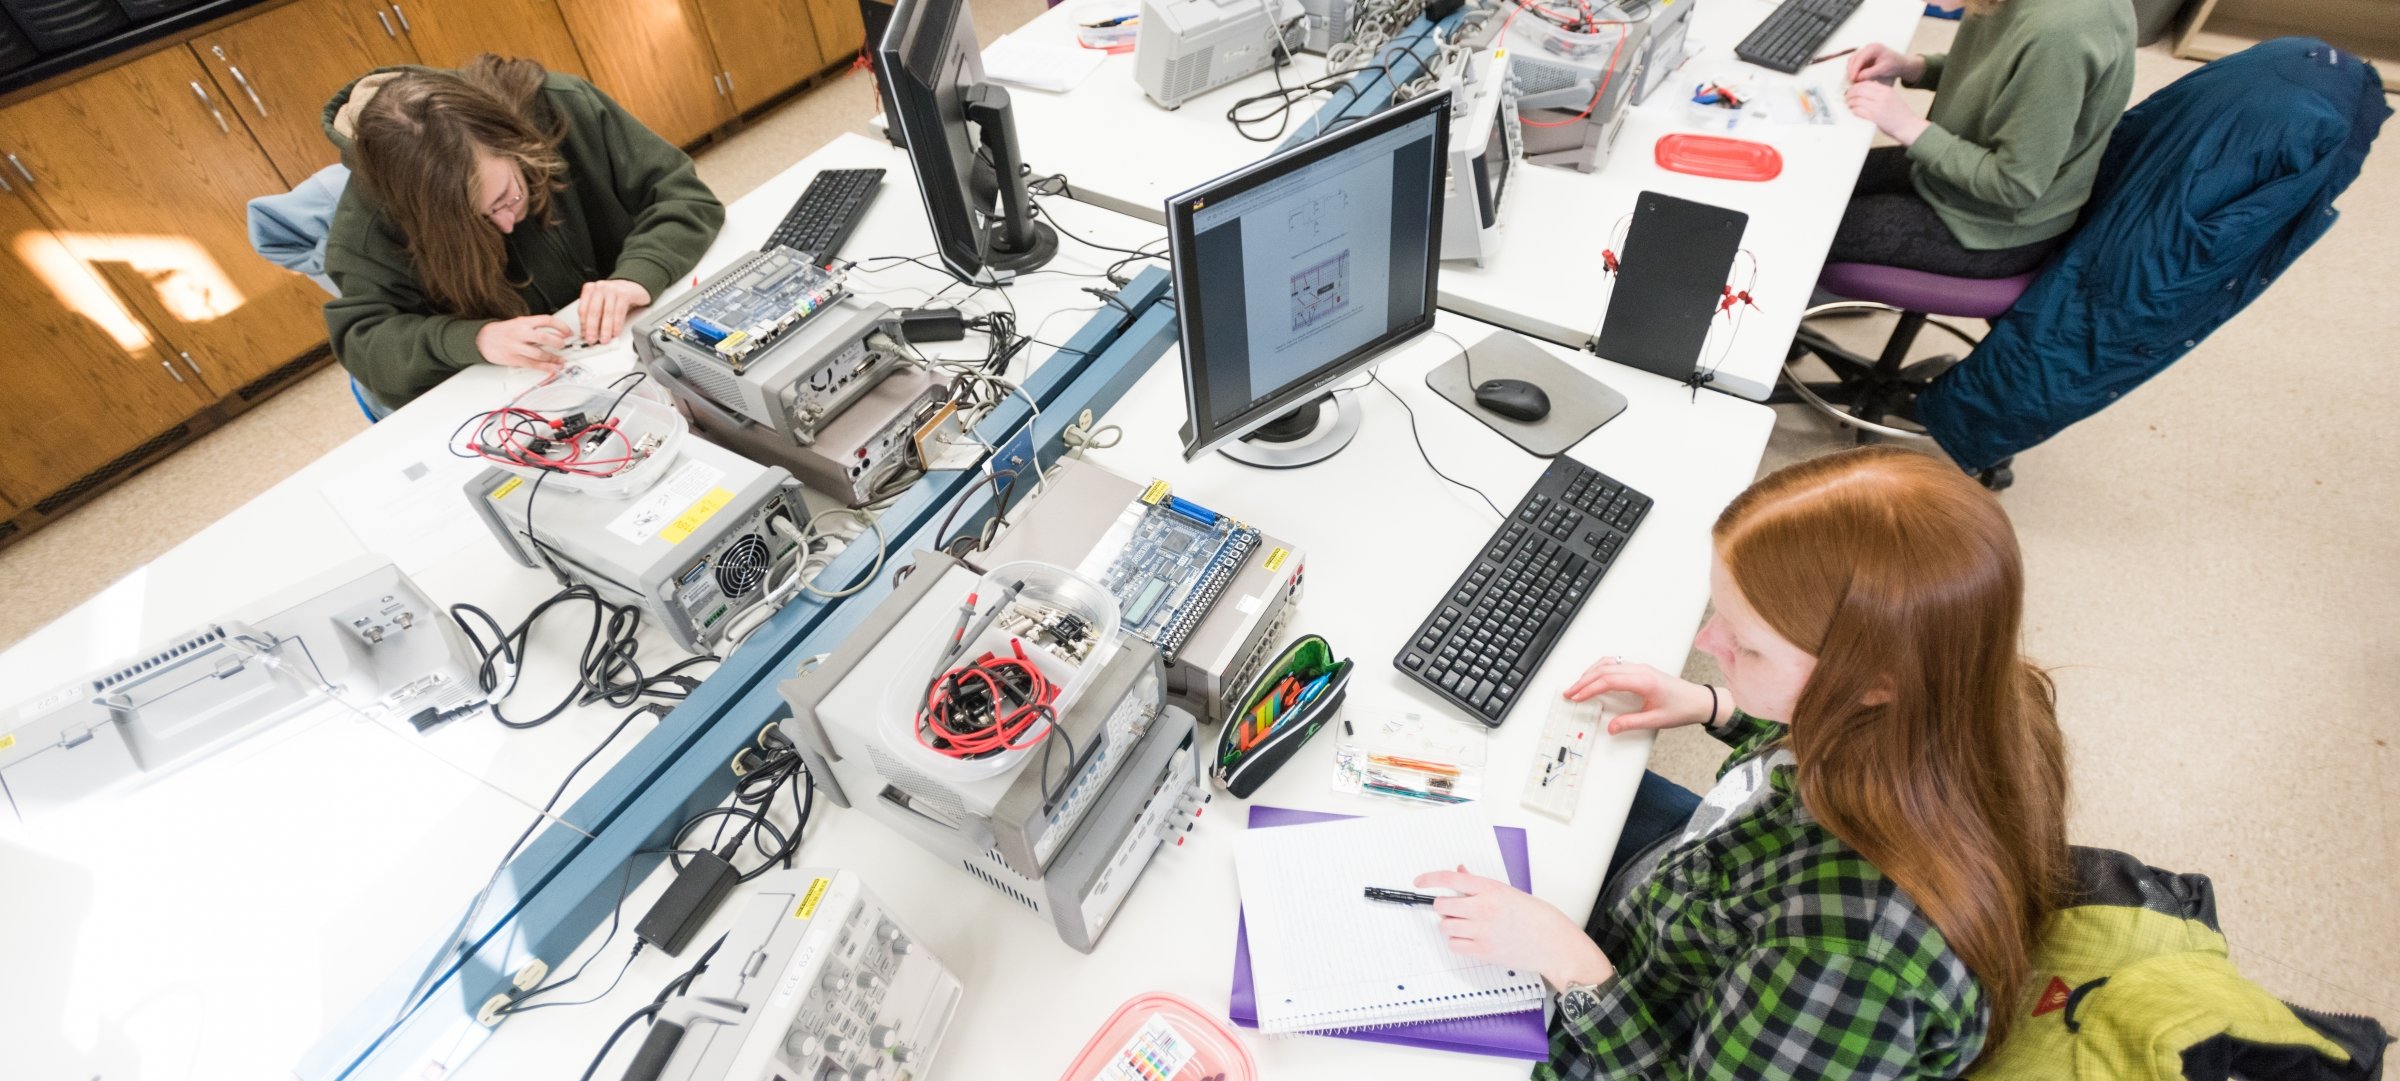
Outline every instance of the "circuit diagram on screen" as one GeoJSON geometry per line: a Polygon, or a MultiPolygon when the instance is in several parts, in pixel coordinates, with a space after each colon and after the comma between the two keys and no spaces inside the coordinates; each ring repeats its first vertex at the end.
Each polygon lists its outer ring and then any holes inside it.
{"type": "Polygon", "coordinates": [[[1305,235],[1312,242],[1322,237],[1330,229],[1338,228],[1338,218],[1347,210],[1348,196],[1345,192],[1336,191],[1307,201],[1289,211],[1287,228],[1295,234],[1305,235]]]}
{"type": "Polygon", "coordinates": [[[1291,279],[1292,331],[1298,332],[1315,325],[1346,309],[1351,301],[1350,252],[1346,249],[1294,274],[1291,279]]]}

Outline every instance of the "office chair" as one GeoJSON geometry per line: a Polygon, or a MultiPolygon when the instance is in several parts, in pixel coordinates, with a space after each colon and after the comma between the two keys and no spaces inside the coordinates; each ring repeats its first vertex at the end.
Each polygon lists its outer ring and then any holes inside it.
{"type": "Polygon", "coordinates": [[[1995,491],[2013,481],[2012,457],[2117,401],[2177,360],[2252,301],[2335,223],[2335,200],[2355,178],[2391,109],[2374,65],[2314,38],[2270,40],[2192,71],[2129,110],[2109,138],[2090,199],[2066,244],[2033,276],[1982,282],[1849,264],[1828,265],[1819,282],[1856,303],[1812,309],[1820,324],[1797,335],[1790,360],[1816,355],[1836,371],[1834,382],[1806,382],[1786,363],[1787,400],[1807,401],[1871,438],[1928,438],[1995,491]],[[1901,326],[1875,362],[1841,351],[1819,331],[1845,311],[1900,310],[1901,326]],[[1904,362],[1917,333],[1936,315],[1991,318],[1991,327],[1963,359],[1904,362]]]}
{"type": "MultiPolygon", "coordinates": [[[[1935,316],[1992,320],[2006,312],[2035,281],[2039,271],[2002,279],[1957,278],[1909,269],[1861,263],[1830,263],[1821,270],[1818,289],[1848,299],[1809,308],[1795,336],[1780,386],[1769,402],[1801,401],[1855,430],[1857,442],[1928,440],[1932,437],[1916,423],[1914,400],[1930,383],[1960,362],[1955,354],[1909,361],[1920,334],[1928,324],[1946,333],[1970,351],[1980,339],[1954,323],[1935,320],[1935,316]],[[1829,321],[1878,311],[1899,313],[1898,323],[1874,359],[1842,347],[1827,333],[1829,321]],[[1813,356],[1834,372],[1832,381],[1804,380],[1795,369],[1802,359],[1813,356]]],[[[2010,460],[1976,471],[1979,481],[1996,492],[2014,483],[2010,460]]]]}

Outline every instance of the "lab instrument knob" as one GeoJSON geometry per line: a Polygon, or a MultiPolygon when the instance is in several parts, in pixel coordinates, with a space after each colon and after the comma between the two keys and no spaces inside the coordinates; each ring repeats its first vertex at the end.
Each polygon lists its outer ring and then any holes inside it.
{"type": "Polygon", "coordinates": [[[837,990],[841,987],[843,981],[839,972],[828,969],[819,977],[819,988],[829,992],[837,990]]]}
{"type": "Polygon", "coordinates": [[[890,1057],[895,1063],[906,1064],[914,1058],[913,1051],[906,1046],[891,1048],[888,1053],[890,1057]]]}
{"type": "Polygon", "coordinates": [[[830,1054],[839,1054],[849,1043],[848,1039],[839,1033],[828,1033],[821,1037],[821,1049],[830,1054]]]}
{"type": "Polygon", "coordinates": [[[891,1048],[897,1041],[897,1029],[895,1025],[876,1025],[870,1032],[870,1041],[876,1048],[891,1048]]]}
{"type": "Polygon", "coordinates": [[[815,1035],[796,1029],[787,1035],[785,1050],[790,1057],[797,1059],[805,1059],[812,1056],[819,1050],[820,1042],[815,1035]]]}
{"type": "Polygon", "coordinates": [[[890,952],[897,956],[904,956],[910,952],[911,944],[907,939],[895,937],[889,941],[890,952]]]}
{"type": "Polygon", "coordinates": [[[872,991],[879,990],[883,985],[882,979],[871,973],[861,972],[856,975],[855,980],[857,987],[863,990],[872,991]]]}

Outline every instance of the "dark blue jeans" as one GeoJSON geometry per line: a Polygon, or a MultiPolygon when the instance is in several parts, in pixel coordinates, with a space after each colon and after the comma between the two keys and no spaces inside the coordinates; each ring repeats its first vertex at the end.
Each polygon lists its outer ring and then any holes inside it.
{"type": "Polygon", "coordinates": [[[1702,800],[1701,796],[1650,771],[1645,771],[1610,862],[1604,883],[1614,879],[1620,867],[1645,848],[1686,826],[1702,800]]]}

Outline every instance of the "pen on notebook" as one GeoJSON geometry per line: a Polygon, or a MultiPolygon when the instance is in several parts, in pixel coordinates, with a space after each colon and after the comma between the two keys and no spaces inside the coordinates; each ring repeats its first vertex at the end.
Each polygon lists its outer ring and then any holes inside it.
{"type": "Polygon", "coordinates": [[[1364,888],[1364,894],[1367,899],[1391,903],[1414,905],[1432,905],[1436,899],[1434,896],[1401,890],[1370,886],[1364,888]]]}

